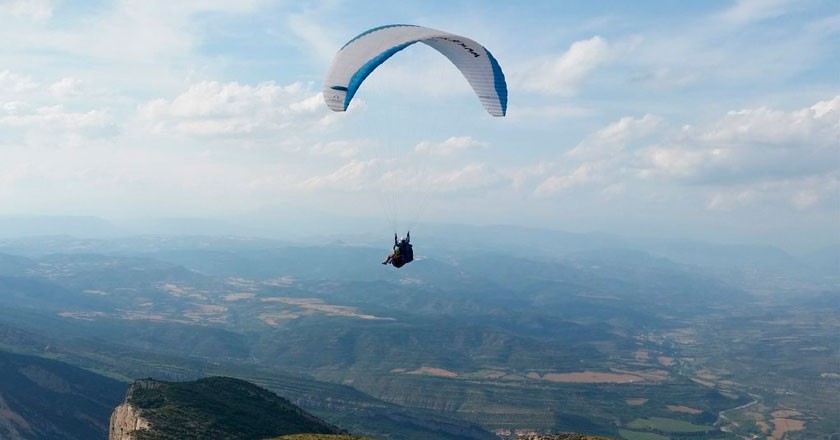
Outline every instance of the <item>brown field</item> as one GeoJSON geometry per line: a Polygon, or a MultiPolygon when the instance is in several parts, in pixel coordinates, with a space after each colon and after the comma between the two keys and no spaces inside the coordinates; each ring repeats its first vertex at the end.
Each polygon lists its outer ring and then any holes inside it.
{"type": "Polygon", "coordinates": [[[670,411],[680,413],[693,414],[691,415],[701,414],[703,411],[692,407],[684,406],[667,405],[666,408],[670,411]]]}
{"type": "Polygon", "coordinates": [[[790,417],[798,417],[802,415],[802,413],[798,411],[789,409],[781,409],[770,413],[773,424],[773,432],[771,433],[769,438],[773,440],[780,440],[785,437],[785,433],[795,431],[802,431],[805,427],[805,421],[793,419],[790,417]]]}
{"type": "Polygon", "coordinates": [[[279,313],[264,313],[259,315],[258,318],[266,324],[270,326],[275,327],[279,325],[279,321],[289,319],[294,319],[298,318],[301,314],[297,314],[288,312],[281,312],[279,313]]]}
{"type": "Polygon", "coordinates": [[[252,280],[236,277],[230,277],[225,280],[228,285],[231,286],[251,290],[255,290],[255,282],[252,280]]]}
{"type": "Polygon", "coordinates": [[[458,374],[454,372],[439,368],[431,367],[421,367],[421,368],[411,371],[405,373],[405,374],[422,375],[426,375],[440,377],[454,378],[458,376],[458,374]]]}
{"type": "Polygon", "coordinates": [[[288,287],[294,284],[295,280],[294,277],[288,276],[283,276],[283,277],[272,279],[266,280],[262,282],[265,285],[276,287],[288,287]]]}
{"type": "Polygon", "coordinates": [[[223,306],[213,305],[199,305],[196,309],[189,310],[184,313],[184,317],[185,317],[194,321],[206,321],[219,323],[223,323],[227,322],[227,308],[223,306]]]}
{"type": "Polygon", "coordinates": [[[492,371],[486,371],[480,372],[481,377],[489,379],[499,379],[504,377],[508,374],[507,373],[500,371],[494,371],[490,370],[492,371]]]}
{"type": "Polygon", "coordinates": [[[637,350],[634,354],[635,360],[641,362],[646,362],[648,361],[650,356],[648,352],[644,350],[637,350]]]}
{"type": "Polygon", "coordinates": [[[676,364],[675,359],[670,357],[664,356],[659,356],[658,358],[658,362],[662,365],[668,367],[672,366],[676,364]]]}
{"type": "Polygon", "coordinates": [[[686,328],[684,329],[680,329],[669,332],[663,333],[662,336],[683,345],[691,345],[695,344],[696,340],[696,332],[692,329],[686,328]]]}
{"type": "Polygon", "coordinates": [[[236,301],[253,298],[256,295],[253,293],[233,293],[224,296],[223,299],[230,302],[236,301]]]}
{"type": "Polygon", "coordinates": [[[161,289],[162,289],[171,295],[175,297],[189,297],[204,300],[208,299],[202,293],[191,287],[181,287],[171,283],[165,283],[161,285],[161,289]]]}
{"type": "Polygon", "coordinates": [[[167,291],[170,294],[177,297],[182,296],[185,294],[185,289],[178,286],[174,284],[168,283],[164,283],[162,286],[163,290],[167,291]]]}
{"type": "Polygon", "coordinates": [[[772,421],[774,425],[774,429],[770,437],[776,440],[782,440],[786,432],[799,431],[804,429],[805,421],[785,418],[774,418],[772,421]]]}
{"type": "Polygon", "coordinates": [[[710,388],[714,388],[715,384],[712,382],[707,381],[699,379],[695,377],[690,379],[694,382],[710,388]]]}
{"type": "Polygon", "coordinates": [[[698,378],[709,381],[714,381],[720,378],[716,375],[708,371],[702,371],[696,375],[698,378]]]}
{"type": "Polygon", "coordinates": [[[665,381],[669,378],[669,372],[665,370],[657,369],[647,369],[639,371],[637,370],[631,370],[615,369],[611,369],[611,371],[616,373],[623,374],[627,374],[640,377],[648,381],[656,382],[660,382],[665,381]]]}
{"type": "Polygon", "coordinates": [[[771,413],[771,415],[775,418],[784,418],[797,417],[802,415],[801,412],[794,410],[778,410],[771,413]]]}
{"type": "Polygon", "coordinates": [[[134,311],[125,311],[120,315],[120,319],[132,321],[140,321],[169,322],[190,324],[192,322],[188,320],[170,318],[168,315],[161,313],[134,311]]]}
{"type": "Polygon", "coordinates": [[[628,398],[630,399],[625,399],[625,403],[628,405],[633,406],[638,406],[643,405],[650,399],[644,398],[628,398]]]}
{"type": "Polygon", "coordinates": [[[102,290],[90,289],[86,289],[88,290],[83,290],[83,293],[92,294],[103,296],[107,296],[111,294],[107,292],[102,290]]]}
{"type": "Polygon", "coordinates": [[[380,317],[357,313],[357,309],[353,307],[327,304],[318,298],[271,297],[259,298],[263,302],[277,302],[298,307],[303,310],[299,312],[295,312],[289,311],[283,312],[284,319],[319,313],[331,316],[339,316],[352,317],[367,320],[395,320],[394,318],[380,317]]]}
{"type": "Polygon", "coordinates": [[[585,372],[565,373],[549,373],[542,376],[542,379],[553,382],[580,383],[633,383],[645,380],[638,375],[622,373],[609,373],[593,372],[583,371],[585,372]]]}
{"type": "Polygon", "coordinates": [[[760,420],[756,422],[756,426],[764,433],[769,433],[770,431],[770,427],[765,421],[761,420],[760,420]]]}
{"type": "Polygon", "coordinates": [[[58,313],[58,315],[65,318],[69,318],[86,321],[93,321],[97,318],[106,316],[106,314],[102,312],[78,312],[64,311],[58,313]]]}

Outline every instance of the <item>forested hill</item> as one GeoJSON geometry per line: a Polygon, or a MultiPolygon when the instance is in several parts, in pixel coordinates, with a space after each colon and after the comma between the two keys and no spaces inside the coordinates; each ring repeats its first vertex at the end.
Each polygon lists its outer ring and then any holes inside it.
{"type": "Polygon", "coordinates": [[[189,382],[167,382],[148,379],[136,381],[129,390],[125,402],[116,409],[111,417],[110,440],[173,440],[191,438],[258,439],[298,433],[329,434],[342,433],[340,429],[321,420],[271,392],[245,381],[224,377],[211,377],[189,382]]]}

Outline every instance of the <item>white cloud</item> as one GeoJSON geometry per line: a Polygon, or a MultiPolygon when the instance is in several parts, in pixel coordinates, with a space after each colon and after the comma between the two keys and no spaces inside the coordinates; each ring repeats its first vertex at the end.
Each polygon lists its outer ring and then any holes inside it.
{"type": "Polygon", "coordinates": [[[208,136],[229,136],[270,133],[294,125],[297,130],[327,124],[332,120],[321,105],[316,105],[321,96],[300,83],[280,86],[272,82],[262,83],[255,86],[243,85],[236,82],[224,83],[213,81],[204,81],[190,86],[185,92],[170,100],[158,99],[142,104],[138,110],[138,117],[155,132],[159,133],[201,137],[208,136]]]}
{"type": "Polygon", "coordinates": [[[7,70],[0,72],[0,124],[5,141],[33,146],[34,144],[56,146],[67,144],[77,145],[84,143],[86,139],[91,139],[113,132],[115,122],[113,114],[107,109],[99,108],[91,103],[76,103],[65,105],[66,98],[79,96],[79,80],[67,77],[51,84],[39,82],[28,76],[20,75],[7,70]]]}
{"type": "Polygon", "coordinates": [[[834,174],[819,176],[813,176],[797,179],[789,179],[761,182],[756,184],[732,186],[712,191],[706,202],[706,209],[713,211],[731,211],[741,208],[753,208],[760,204],[774,204],[778,202],[800,211],[823,209],[836,215],[837,211],[836,201],[840,195],[840,175],[834,174]]]}
{"type": "Polygon", "coordinates": [[[778,17],[785,15],[794,2],[791,0],[737,0],[733,6],[720,14],[721,18],[726,21],[738,24],[755,22],[778,17]]]}
{"type": "Polygon", "coordinates": [[[425,193],[455,193],[485,188],[505,182],[507,178],[496,172],[483,163],[470,163],[455,169],[445,170],[422,170],[400,168],[398,169],[382,170],[386,164],[379,160],[362,160],[354,159],[332,172],[303,180],[297,187],[306,190],[335,190],[346,192],[372,191],[378,194],[408,194],[417,195],[425,193]]]}
{"type": "Polygon", "coordinates": [[[25,102],[19,101],[9,101],[2,104],[2,110],[8,115],[18,115],[22,111],[23,111],[29,107],[25,102]]]}
{"type": "Polygon", "coordinates": [[[35,5],[49,5],[48,2],[37,0],[14,1],[0,0],[0,39],[7,50],[0,49],[0,64],[15,66],[19,70],[46,72],[56,72],[59,78],[69,76],[80,78],[93,89],[110,89],[105,93],[122,95],[131,94],[143,96],[150,92],[180,88],[189,77],[206,76],[206,71],[214,71],[224,64],[225,60],[206,56],[200,50],[215,30],[206,28],[219,13],[242,14],[253,12],[271,1],[256,0],[228,1],[174,2],[159,0],[114,0],[81,7],[65,2],[47,25],[37,26],[17,20],[8,20],[1,13],[19,9],[19,4],[35,10],[35,5]]]}
{"type": "Polygon", "coordinates": [[[310,152],[314,155],[336,156],[343,158],[348,158],[356,156],[359,152],[359,148],[356,143],[342,140],[343,141],[337,141],[322,143],[316,143],[310,148],[310,152]]]}
{"type": "Polygon", "coordinates": [[[754,202],[757,196],[756,191],[749,189],[734,191],[731,189],[715,192],[709,198],[706,204],[706,209],[714,211],[727,211],[739,206],[747,206],[754,202]]]}
{"type": "Polygon", "coordinates": [[[836,119],[840,119],[840,94],[832,99],[825,101],[820,101],[809,108],[811,110],[816,118],[832,117],[836,119]]]}
{"type": "Polygon", "coordinates": [[[837,160],[840,148],[840,96],[797,111],[786,112],[765,107],[732,111],[708,127],[685,129],[666,144],[653,146],[642,153],[643,160],[648,165],[646,172],[707,183],[721,183],[727,181],[760,181],[776,178],[802,177],[837,170],[840,165],[837,160]]]}
{"type": "Polygon", "coordinates": [[[566,174],[554,175],[549,177],[539,184],[533,193],[539,197],[543,197],[550,196],[577,186],[593,183],[600,183],[606,180],[604,173],[605,169],[603,162],[592,162],[580,164],[577,168],[566,174]]]}
{"type": "Polygon", "coordinates": [[[15,94],[38,88],[38,83],[34,81],[28,76],[24,76],[16,74],[8,70],[0,71],[0,96],[15,94]]]}
{"type": "Polygon", "coordinates": [[[50,19],[53,11],[52,2],[49,0],[0,0],[0,17],[7,15],[17,18],[21,18],[36,21],[44,21],[50,19]]]}
{"type": "Polygon", "coordinates": [[[594,116],[596,109],[584,107],[577,105],[525,105],[515,102],[509,104],[508,113],[505,118],[510,121],[515,121],[517,124],[543,126],[544,124],[563,119],[574,119],[594,116]]]}
{"type": "Polygon", "coordinates": [[[435,143],[427,141],[423,141],[416,145],[415,151],[423,153],[427,153],[437,155],[450,155],[465,151],[485,148],[488,144],[476,140],[469,136],[458,136],[456,137],[451,137],[441,142],[435,143]]]}
{"type": "Polygon", "coordinates": [[[712,123],[697,127],[687,126],[675,130],[653,114],[638,118],[624,117],[593,134],[548,167],[534,191],[535,196],[548,197],[574,191],[597,190],[602,197],[655,191],[659,188],[683,188],[684,194],[699,194],[708,210],[728,210],[759,204],[781,203],[798,210],[823,209],[839,197],[837,182],[840,174],[840,95],[799,110],[783,111],[765,107],[732,111],[712,123]]]}
{"type": "Polygon", "coordinates": [[[110,118],[107,113],[97,110],[93,110],[86,112],[66,112],[61,105],[41,107],[30,109],[12,105],[5,109],[7,114],[0,113],[0,125],[11,127],[21,127],[36,128],[40,131],[51,131],[66,130],[71,131],[95,128],[105,128],[110,122],[110,118]]]}
{"type": "Polygon", "coordinates": [[[303,42],[306,46],[304,53],[313,53],[320,59],[328,63],[332,58],[343,43],[335,40],[330,33],[331,28],[322,25],[315,21],[311,20],[309,16],[305,14],[291,14],[288,19],[289,30],[303,42]]]}
{"type": "Polygon", "coordinates": [[[318,190],[327,189],[345,191],[358,191],[369,187],[373,181],[373,173],[377,165],[375,161],[363,161],[354,159],[330,174],[312,177],[303,181],[298,187],[308,190],[318,190]]]}
{"type": "Polygon", "coordinates": [[[510,169],[505,172],[506,175],[511,182],[514,189],[528,188],[532,182],[541,178],[551,171],[555,167],[554,163],[541,161],[534,165],[510,169]]]}
{"type": "Polygon", "coordinates": [[[648,114],[639,118],[631,117],[622,117],[617,121],[599,130],[585,139],[574,148],[565,153],[553,171],[536,187],[535,196],[546,197],[584,185],[609,185],[625,177],[635,165],[633,159],[633,153],[643,141],[655,135],[661,135],[664,124],[661,118],[648,114]]]}
{"type": "Polygon", "coordinates": [[[446,170],[428,170],[418,171],[400,169],[387,171],[380,176],[378,186],[385,192],[408,193],[414,194],[429,193],[456,193],[485,188],[503,183],[509,179],[491,169],[486,163],[469,163],[458,168],[446,170]]]}
{"type": "Polygon", "coordinates": [[[581,159],[590,158],[597,158],[604,159],[625,149],[629,143],[649,136],[661,129],[663,122],[661,118],[651,114],[647,114],[640,118],[624,117],[593,134],[569,152],[568,156],[581,159]]]}
{"type": "Polygon", "coordinates": [[[66,77],[50,85],[49,89],[53,96],[60,99],[81,95],[80,88],[82,81],[76,78],[66,77]]]}
{"type": "Polygon", "coordinates": [[[444,192],[455,192],[485,188],[503,182],[504,178],[495,172],[483,163],[472,163],[466,165],[461,168],[443,173],[431,174],[423,180],[428,183],[421,188],[425,191],[444,192]]]}
{"type": "Polygon", "coordinates": [[[566,52],[560,56],[533,63],[526,72],[514,73],[515,81],[520,89],[554,95],[574,95],[594,70],[609,61],[612,56],[612,50],[607,41],[598,35],[589,39],[574,42],[566,52]]]}

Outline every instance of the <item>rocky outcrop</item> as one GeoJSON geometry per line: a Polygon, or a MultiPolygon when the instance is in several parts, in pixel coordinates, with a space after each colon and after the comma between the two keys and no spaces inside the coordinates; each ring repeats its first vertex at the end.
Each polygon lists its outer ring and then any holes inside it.
{"type": "Polygon", "coordinates": [[[147,379],[134,381],[127,393],[126,401],[115,408],[110,417],[109,434],[109,440],[134,440],[134,432],[140,430],[147,430],[151,429],[151,425],[149,421],[141,416],[138,408],[130,403],[129,398],[139,391],[145,389],[152,389],[160,386],[158,382],[147,379]]]}
{"type": "Polygon", "coordinates": [[[140,416],[139,410],[129,403],[123,403],[116,407],[110,418],[109,436],[109,440],[134,440],[134,431],[150,429],[150,423],[145,419],[140,416]]]}

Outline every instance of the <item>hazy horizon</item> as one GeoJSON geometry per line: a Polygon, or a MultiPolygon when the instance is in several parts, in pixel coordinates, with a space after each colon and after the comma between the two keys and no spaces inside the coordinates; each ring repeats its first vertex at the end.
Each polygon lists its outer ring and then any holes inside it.
{"type": "Polygon", "coordinates": [[[561,231],[768,245],[799,252],[840,244],[840,57],[835,43],[840,31],[840,11],[832,1],[716,1],[697,3],[650,2],[643,4],[530,2],[526,6],[501,2],[426,2],[376,5],[359,1],[310,2],[250,1],[188,3],[111,1],[75,2],[10,0],[0,3],[0,38],[0,217],[89,216],[116,222],[182,218],[265,223],[344,234],[349,219],[384,235],[422,222],[473,225],[512,225],[561,231]],[[417,24],[468,36],[485,45],[501,63],[509,88],[508,117],[489,117],[455,68],[428,47],[414,45],[396,55],[367,78],[347,113],[331,113],[319,93],[332,56],[344,43],[367,28],[392,23],[417,24]]]}

